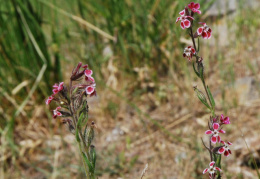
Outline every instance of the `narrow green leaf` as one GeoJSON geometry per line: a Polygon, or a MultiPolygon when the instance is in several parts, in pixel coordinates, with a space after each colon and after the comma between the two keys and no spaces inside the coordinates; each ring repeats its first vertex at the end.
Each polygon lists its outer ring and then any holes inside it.
{"type": "Polygon", "coordinates": [[[93,146],[91,146],[90,153],[91,158],[93,166],[94,170],[95,169],[96,159],[96,154],[95,147],[93,146]]]}
{"type": "Polygon", "coordinates": [[[77,142],[80,142],[79,132],[78,131],[78,127],[76,127],[76,138],[77,142]]]}
{"type": "Polygon", "coordinates": [[[204,67],[202,63],[199,63],[198,66],[200,78],[202,79],[203,82],[204,80],[204,67]]]}
{"type": "Polygon", "coordinates": [[[205,96],[201,91],[196,88],[194,89],[199,99],[207,108],[211,110],[211,108],[207,101],[207,100],[205,96]]]}
{"type": "Polygon", "coordinates": [[[77,87],[73,90],[72,94],[75,94],[78,89],[78,87],[77,87]]]}
{"type": "Polygon", "coordinates": [[[79,143],[80,139],[79,134],[79,130],[81,130],[81,124],[84,117],[84,114],[82,113],[79,118],[76,126],[76,139],[79,143]]]}
{"type": "Polygon", "coordinates": [[[207,85],[207,90],[211,101],[212,103],[212,108],[215,108],[215,102],[212,94],[208,86],[207,85]]]}
{"type": "Polygon", "coordinates": [[[200,78],[200,74],[198,72],[195,67],[195,63],[193,61],[193,67],[194,71],[199,78],[200,78]]]}
{"type": "Polygon", "coordinates": [[[83,157],[85,162],[87,163],[89,170],[90,173],[94,173],[94,169],[92,165],[88,159],[85,153],[83,151],[82,153],[83,157]]]}
{"type": "Polygon", "coordinates": [[[80,117],[79,118],[77,123],[77,127],[81,128],[81,124],[83,119],[84,119],[84,113],[81,113],[80,117]]]}

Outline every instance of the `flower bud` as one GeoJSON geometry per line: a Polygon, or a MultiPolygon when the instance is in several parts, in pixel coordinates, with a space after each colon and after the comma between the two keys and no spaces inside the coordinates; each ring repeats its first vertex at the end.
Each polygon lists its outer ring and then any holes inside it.
{"type": "Polygon", "coordinates": [[[199,37],[198,33],[196,31],[193,36],[195,38],[199,37]]]}
{"type": "Polygon", "coordinates": [[[189,11],[187,7],[185,7],[185,15],[188,16],[189,16],[189,11]]]}
{"type": "Polygon", "coordinates": [[[94,122],[93,120],[90,127],[89,131],[88,129],[87,138],[87,142],[88,146],[90,146],[92,141],[93,141],[94,137],[94,127],[96,127],[95,123],[94,122]]]}

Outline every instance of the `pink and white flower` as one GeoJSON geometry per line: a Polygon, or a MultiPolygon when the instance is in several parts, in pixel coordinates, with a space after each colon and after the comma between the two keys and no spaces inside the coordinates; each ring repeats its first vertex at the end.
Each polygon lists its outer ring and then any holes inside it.
{"type": "Polygon", "coordinates": [[[85,77],[86,81],[88,81],[95,82],[94,78],[92,77],[93,71],[88,69],[86,69],[84,73],[85,73],[85,77]]]}
{"type": "Polygon", "coordinates": [[[54,95],[61,91],[61,89],[62,91],[64,87],[63,86],[64,82],[60,82],[59,84],[55,83],[53,86],[54,89],[52,90],[54,95]]]}
{"type": "Polygon", "coordinates": [[[191,20],[194,20],[194,18],[190,16],[186,16],[185,13],[185,9],[183,10],[179,13],[181,16],[182,17],[178,17],[176,20],[176,24],[178,21],[181,21],[181,24],[180,25],[182,29],[189,28],[191,25],[190,19],[191,20]],[[189,18],[190,20],[188,20],[189,18]]]}
{"type": "Polygon", "coordinates": [[[85,93],[91,96],[95,95],[96,93],[95,86],[96,88],[95,84],[90,84],[92,85],[88,85],[85,90],[87,92],[85,93]]]}
{"type": "Polygon", "coordinates": [[[190,62],[191,60],[191,59],[196,52],[194,48],[191,46],[189,46],[185,48],[183,53],[183,57],[187,57],[189,60],[190,62]]]}
{"type": "Polygon", "coordinates": [[[201,14],[201,11],[197,9],[200,9],[200,4],[198,3],[190,2],[192,3],[188,4],[188,8],[190,9],[195,13],[201,14]]]}
{"type": "Polygon", "coordinates": [[[223,146],[222,147],[218,149],[218,153],[222,154],[223,152],[224,154],[224,156],[228,157],[231,153],[231,149],[230,151],[229,146],[233,144],[231,142],[227,142],[227,143],[223,141],[220,142],[225,145],[223,146]]]}
{"type": "Polygon", "coordinates": [[[222,115],[221,113],[220,122],[222,124],[230,124],[230,122],[229,117],[224,117],[223,113],[222,115]]]}
{"type": "Polygon", "coordinates": [[[48,105],[49,105],[54,98],[53,96],[49,96],[45,102],[47,106],[48,105]]]}
{"type": "Polygon", "coordinates": [[[201,22],[198,24],[202,24],[203,26],[198,28],[197,30],[197,34],[200,36],[201,35],[204,39],[208,39],[211,38],[211,34],[212,32],[211,28],[206,25],[206,23],[201,22]]]}
{"type": "Polygon", "coordinates": [[[221,171],[219,172],[223,171],[218,167],[214,167],[215,163],[215,161],[211,161],[213,162],[210,162],[209,166],[211,167],[204,169],[203,174],[207,173],[208,171],[209,173],[210,178],[214,178],[216,174],[216,170],[221,171]]]}
{"type": "Polygon", "coordinates": [[[62,114],[59,110],[62,108],[60,106],[58,107],[54,110],[53,111],[53,118],[57,118],[57,116],[62,116],[62,114]]]}
{"type": "Polygon", "coordinates": [[[204,133],[207,134],[212,134],[211,138],[211,142],[215,144],[216,142],[220,142],[221,140],[220,135],[219,137],[219,133],[225,133],[225,131],[221,129],[219,129],[220,125],[217,123],[213,123],[212,127],[214,127],[210,130],[208,130],[204,133]]]}

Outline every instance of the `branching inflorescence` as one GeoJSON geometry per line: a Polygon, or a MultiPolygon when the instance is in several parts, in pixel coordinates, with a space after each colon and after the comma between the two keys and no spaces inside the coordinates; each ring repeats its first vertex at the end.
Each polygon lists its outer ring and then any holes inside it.
{"type": "Polygon", "coordinates": [[[96,95],[95,85],[95,81],[91,74],[93,74],[92,70],[88,69],[88,65],[82,65],[81,61],[77,66],[72,72],[70,79],[70,82],[68,87],[65,86],[63,82],[53,85],[52,95],[44,102],[48,105],[54,100],[59,106],[53,111],[53,118],[62,117],[62,123],[66,124],[70,132],[74,135],[79,146],[79,148],[82,158],[86,174],[89,179],[95,178],[95,172],[96,154],[94,145],[91,144],[94,138],[94,130],[96,126],[93,120],[89,125],[88,122],[88,111],[89,109],[87,101],[87,97],[90,97],[96,95]]]}
{"type": "Polygon", "coordinates": [[[200,4],[192,2],[186,8],[179,13],[182,16],[177,18],[176,23],[181,20],[180,25],[182,29],[187,29],[192,40],[193,46],[189,46],[184,49],[183,57],[187,57],[189,61],[192,61],[192,58],[195,57],[195,62],[193,62],[193,67],[194,71],[197,76],[202,82],[206,95],[195,86],[194,89],[200,101],[211,111],[211,115],[208,124],[208,129],[205,134],[209,135],[209,142],[208,147],[202,139],[202,143],[209,152],[210,156],[210,160],[209,168],[207,168],[203,171],[203,175],[208,172],[211,179],[217,179],[221,178],[221,155],[224,154],[227,158],[231,153],[229,146],[233,144],[230,142],[224,142],[221,137],[226,132],[221,128],[225,125],[230,124],[229,117],[224,117],[224,115],[217,116],[215,113],[215,102],[211,92],[205,81],[204,71],[203,58],[199,54],[199,38],[201,37],[204,39],[210,39],[212,35],[212,29],[203,22],[199,22],[200,26],[194,34],[193,31],[193,27],[196,20],[194,17],[196,13],[201,14],[200,8],[200,4]],[[195,39],[198,39],[198,43],[196,48],[195,39]]]}

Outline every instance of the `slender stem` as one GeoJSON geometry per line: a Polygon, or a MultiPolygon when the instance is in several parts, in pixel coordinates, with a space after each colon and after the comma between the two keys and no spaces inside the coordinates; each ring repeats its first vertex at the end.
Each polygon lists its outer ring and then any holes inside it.
{"type": "Polygon", "coordinates": [[[213,160],[212,153],[212,149],[211,136],[209,139],[210,152],[210,156],[212,162],[213,160]]]}
{"type": "Polygon", "coordinates": [[[192,26],[191,24],[190,31],[190,36],[191,36],[194,47],[194,48],[197,53],[197,50],[195,40],[193,34],[192,26]]]}

